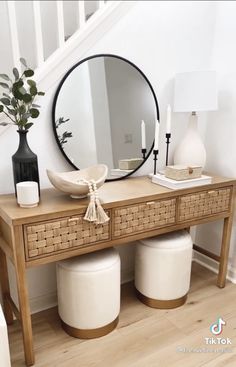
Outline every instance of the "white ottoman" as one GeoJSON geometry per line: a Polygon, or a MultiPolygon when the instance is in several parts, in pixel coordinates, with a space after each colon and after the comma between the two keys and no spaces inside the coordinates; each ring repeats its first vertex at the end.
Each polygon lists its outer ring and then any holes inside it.
{"type": "Polygon", "coordinates": [[[192,257],[192,240],[190,235],[187,231],[183,230],[143,240],[139,242],[136,248],[135,263],[135,285],[138,297],[142,302],[151,307],[168,309],[178,307],[185,303],[190,285],[190,281],[192,257]]]}
{"type": "Polygon", "coordinates": [[[110,248],[93,253],[84,255],[57,263],[58,310],[64,330],[71,336],[84,339],[96,338],[107,334],[115,328],[118,322],[120,307],[120,258],[117,250],[110,248]]]}

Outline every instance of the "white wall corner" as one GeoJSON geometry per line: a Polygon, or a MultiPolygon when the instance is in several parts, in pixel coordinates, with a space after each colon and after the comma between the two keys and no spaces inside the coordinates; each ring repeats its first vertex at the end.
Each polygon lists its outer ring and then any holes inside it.
{"type": "MultiPolygon", "coordinates": [[[[218,273],[218,267],[219,267],[218,263],[214,260],[198,252],[194,251],[193,254],[193,261],[194,261],[199,264],[215,273],[218,273]]],[[[236,268],[235,268],[230,265],[228,265],[227,278],[229,280],[233,283],[236,284],[236,268]]]]}
{"type": "Polygon", "coordinates": [[[130,267],[131,268],[123,269],[121,277],[121,284],[124,284],[134,280],[134,269],[130,267]]]}
{"type": "Polygon", "coordinates": [[[52,293],[43,294],[43,295],[31,298],[30,301],[30,306],[31,312],[32,314],[51,308],[57,306],[57,294],[56,292],[52,292],[52,293]]]}

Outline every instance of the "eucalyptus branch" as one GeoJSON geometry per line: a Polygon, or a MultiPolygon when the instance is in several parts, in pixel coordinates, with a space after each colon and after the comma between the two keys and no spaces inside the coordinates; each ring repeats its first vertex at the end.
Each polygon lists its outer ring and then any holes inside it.
{"type": "Polygon", "coordinates": [[[4,79],[4,82],[1,82],[0,85],[3,88],[8,89],[8,94],[4,93],[1,101],[3,105],[1,108],[0,113],[4,112],[7,117],[16,125],[22,130],[30,128],[33,124],[29,119],[35,119],[39,116],[40,112],[39,110],[40,106],[34,104],[35,98],[39,96],[43,96],[45,92],[39,92],[36,83],[32,78],[34,71],[30,68],[28,66],[24,58],[20,58],[20,61],[25,68],[21,74],[16,67],[13,68],[13,72],[14,78],[12,79],[6,74],[0,74],[0,78],[4,79]],[[7,109],[7,112],[3,111],[7,109]]]}

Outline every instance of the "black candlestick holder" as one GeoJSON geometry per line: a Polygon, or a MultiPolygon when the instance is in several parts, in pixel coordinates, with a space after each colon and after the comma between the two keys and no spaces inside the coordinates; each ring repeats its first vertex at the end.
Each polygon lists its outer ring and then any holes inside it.
{"type": "Polygon", "coordinates": [[[142,148],[141,150],[143,157],[144,160],[146,158],[146,154],[147,150],[146,148],[142,148]]]}
{"type": "Polygon", "coordinates": [[[170,139],[171,137],[171,133],[166,133],[166,166],[168,166],[169,149],[170,139]]]}
{"type": "Polygon", "coordinates": [[[156,175],[157,169],[157,165],[158,153],[159,151],[154,149],[153,151],[154,159],[153,157],[154,163],[154,175],[156,175]]]}

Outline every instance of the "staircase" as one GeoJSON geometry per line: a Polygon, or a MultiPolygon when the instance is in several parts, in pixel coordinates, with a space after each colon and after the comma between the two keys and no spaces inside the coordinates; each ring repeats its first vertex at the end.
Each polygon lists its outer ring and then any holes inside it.
{"type": "MultiPolygon", "coordinates": [[[[41,88],[46,91],[55,84],[70,67],[84,57],[91,47],[117,23],[138,1],[101,1],[0,1],[0,13],[2,21],[0,27],[0,42],[1,48],[0,73],[10,73],[14,65],[20,70],[21,66],[19,61],[20,57],[24,57],[28,63],[35,71],[35,79],[39,83],[41,88]]],[[[0,134],[7,128],[5,127],[0,127],[0,134]]]]}

